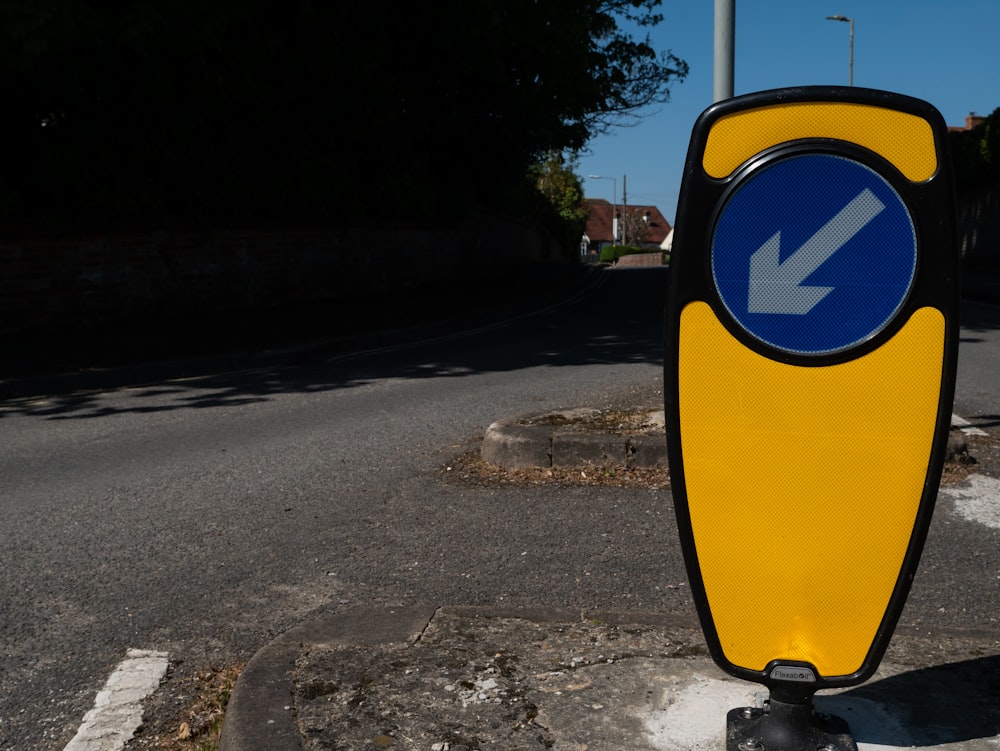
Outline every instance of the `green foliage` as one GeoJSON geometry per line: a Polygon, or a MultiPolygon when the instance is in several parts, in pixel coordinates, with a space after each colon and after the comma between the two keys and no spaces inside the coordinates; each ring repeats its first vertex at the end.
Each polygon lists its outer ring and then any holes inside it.
{"type": "Polygon", "coordinates": [[[420,226],[450,222],[475,205],[518,210],[525,204],[525,174],[544,155],[580,149],[590,137],[652,103],[667,101],[670,84],[684,78],[688,66],[668,53],[655,51],[642,29],[659,21],[658,0],[440,0],[387,13],[381,4],[259,0],[136,0],[126,3],[91,0],[0,0],[0,95],[5,107],[0,127],[0,220],[34,218],[44,223],[159,224],[174,222],[309,222],[420,226]]]}
{"type": "Polygon", "coordinates": [[[575,250],[586,226],[587,212],[584,203],[582,180],[577,173],[578,158],[575,154],[567,155],[557,151],[549,151],[539,162],[532,166],[529,173],[534,182],[536,189],[547,205],[547,225],[565,251],[575,250]]]}
{"type": "Polygon", "coordinates": [[[623,256],[640,253],[649,253],[651,249],[628,245],[607,245],[601,248],[600,258],[600,262],[605,263],[613,263],[623,256]]]}
{"type": "Polygon", "coordinates": [[[576,172],[578,165],[578,157],[574,154],[568,156],[560,152],[552,150],[545,154],[543,158],[531,168],[538,190],[554,208],[560,217],[570,222],[586,222],[587,212],[583,204],[583,195],[582,180],[576,172]]]}

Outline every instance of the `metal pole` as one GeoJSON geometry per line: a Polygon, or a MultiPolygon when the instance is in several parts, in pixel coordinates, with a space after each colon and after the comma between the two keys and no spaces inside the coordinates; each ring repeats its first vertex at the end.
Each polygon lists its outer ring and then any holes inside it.
{"type": "Polygon", "coordinates": [[[827,16],[825,20],[831,20],[848,23],[850,28],[849,35],[849,85],[853,86],[854,43],[854,19],[841,15],[835,15],[831,16],[827,16]]]}
{"type": "Polygon", "coordinates": [[[627,245],[627,235],[626,237],[627,229],[627,175],[623,175],[622,213],[622,245],[627,245]]]}
{"type": "Polygon", "coordinates": [[[850,48],[849,71],[849,85],[853,87],[853,76],[854,54],[854,20],[853,17],[850,21],[850,48]]]}
{"type": "Polygon", "coordinates": [[[714,88],[713,93],[715,102],[730,98],[734,95],[734,46],[735,24],[735,0],[715,0],[714,35],[714,88]]]}

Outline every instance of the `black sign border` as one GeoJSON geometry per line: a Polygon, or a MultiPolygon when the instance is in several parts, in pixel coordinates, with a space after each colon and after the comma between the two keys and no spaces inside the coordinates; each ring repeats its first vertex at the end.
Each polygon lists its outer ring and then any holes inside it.
{"type": "MultiPolygon", "coordinates": [[[[682,551],[696,608],[712,659],[726,672],[738,678],[763,684],[784,694],[799,692],[806,698],[818,690],[858,685],[873,675],[883,657],[904,606],[926,540],[946,455],[954,394],[959,336],[960,279],[954,180],[946,126],[939,112],[929,103],[897,93],[854,87],[814,87],[768,90],[725,100],[709,107],[695,122],[684,169],[678,206],[665,313],[664,402],[672,492],[682,551]],[[910,539],[888,606],[871,645],[859,669],[851,675],[823,676],[810,664],[774,660],[760,672],[732,664],[726,657],[715,628],[699,566],[687,498],[679,408],[678,350],[681,313],[689,303],[707,301],[725,323],[730,315],[715,293],[711,274],[710,243],[720,202],[739,169],[723,179],[712,178],[704,172],[703,159],[711,126],[722,117],[751,109],[798,102],[807,103],[833,102],[869,105],[916,115],[931,124],[938,167],[928,181],[908,183],[900,193],[910,210],[917,236],[917,273],[908,298],[891,322],[870,340],[871,349],[857,346],[831,356],[793,356],[782,350],[774,350],[775,359],[785,363],[818,366],[850,360],[879,346],[900,327],[916,307],[935,307],[945,317],[945,337],[937,422],[922,495],[910,539]],[[772,668],[782,665],[797,665],[813,670],[817,681],[796,686],[770,677],[772,668]]],[[[760,352],[761,341],[727,327],[736,337],[760,352]]],[[[748,161],[790,145],[793,141],[768,148],[748,161]]],[[[841,141],[832,142],[855,153],[862,146],[841,141]]],[[[849,617],[831,604],[831,617],[849,617]]],[[[895,188],[893,172],[880,172],[895,188]]]]}

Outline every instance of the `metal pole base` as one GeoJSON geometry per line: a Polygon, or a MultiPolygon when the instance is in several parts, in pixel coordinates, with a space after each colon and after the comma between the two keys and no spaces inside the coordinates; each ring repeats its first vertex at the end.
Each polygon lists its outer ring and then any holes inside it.
{"type": "Polygon", "coordinates": [[[765,702],[764,708],[748,707],[730,710],[727,716],[727,730],[726,751],[859,751],[845,721],[839,717],[815,713],[811,699],[805,703],[786,703],[772,699],[765,702]]]}

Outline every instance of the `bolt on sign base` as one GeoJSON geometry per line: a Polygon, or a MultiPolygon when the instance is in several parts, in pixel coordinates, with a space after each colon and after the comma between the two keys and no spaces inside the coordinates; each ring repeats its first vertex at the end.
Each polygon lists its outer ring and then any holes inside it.
{"type": "Polygon", "coordinates": [[[802,703],[787,703],[770,699],[763,708],[749,707],[734,709],[728,713],[726,751],[858,751],[858,747],[850,733],[847,723],[839,717],[815,712],[812,702],[802,703]]]}

